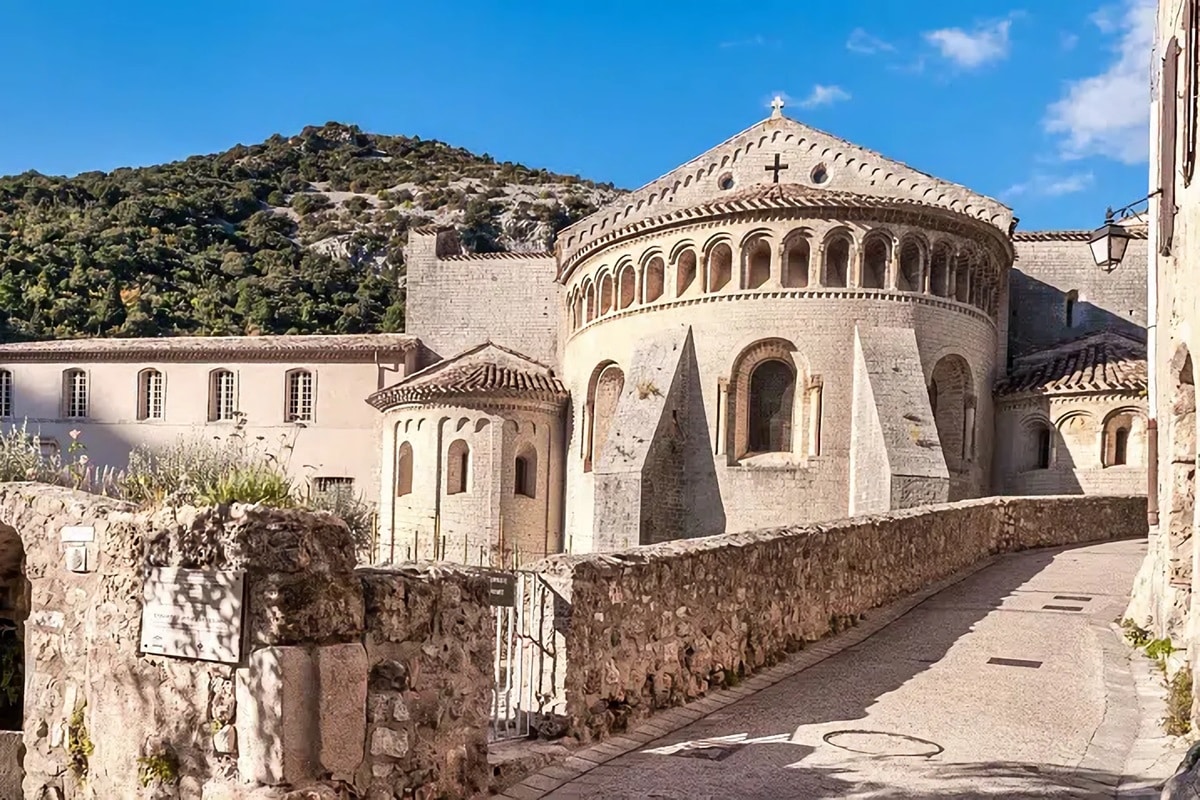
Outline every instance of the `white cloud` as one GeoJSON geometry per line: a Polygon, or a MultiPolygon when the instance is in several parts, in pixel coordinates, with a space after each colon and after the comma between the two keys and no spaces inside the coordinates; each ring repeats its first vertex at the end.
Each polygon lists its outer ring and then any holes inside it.
{"type": "Polygon", "coordinates": [[[846,43],[846,48],[853,52],[870,55],[882,52],[891,52],[896,50],[895,46],[880,38],[872,35],[862,28],[855,28],[851,33],[846,43]]]}
{"type": "Polygon", "coordinates": [[[1007,56],[1009,51],[1009,34],[1012,18],[1006,19],[976,28],[969,32],[961,28],[948,28],[931,31],[924,34],[925,39],[939,50],[942,56],[963,68],[972,69],[992,61],[1000,60],[1007,56]]]}
{"type": "Polygon", "coordinates": [[[804,108],[814,108],[833,104],[839,102],[848,100],[852,97],[847,91],[836,85],[828,86],[817,84],[805,99],[801,100],[798,105],[804,108]]]}
{"type": "Polygon", "coordinates": [[[1108,5],[1100,8],[1088,17],[1091,22],[1104,33],[1112,33],[1120,30],[1124,9],[1118,5],[1108,5]]]}
{"type": "Polygon", "coordinates": [[[1053,197],[1084,191],[1092,186],[1095,180],[1094,174],[1089,171],[1065,175],[1053,175],[1046,173],[1034,173],[1029,180],[1011,186],[1001,194],[1005,197],[1016,197],[1026,195],[1053,197]]]}
{"type": "Polygon", "coordinates": [[[1115,58],[1102,73],[1069,83],[1060,99],[1049,106],[1044,124],[1047,131],[1061,136],[1060,155],[1069,159],[1100,155],[1130,164],[1145,161],[1148,152],[1149,70],[1155,20],[1155,0],[1126,0],[1120,20],[1114,22],[1108,11],[1104,16],[1093,15],[1092,21],[1101,29],[1121,34],[1115,48],[1115,58]]]}

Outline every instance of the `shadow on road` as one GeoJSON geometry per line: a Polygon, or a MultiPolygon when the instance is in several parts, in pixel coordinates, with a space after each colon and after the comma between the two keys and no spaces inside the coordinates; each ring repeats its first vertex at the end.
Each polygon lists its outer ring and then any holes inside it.
{"type": "MultiPolygon", "coordinates": [[[[1090,569],[1109,585],[1081,615],[1039,617],[1034,637],[1063,624],[1081,630],[1075,620],[1094,616],[1126,588],[1114,584],[1107,565],[1088,567],[1082,559],[1124,557],[1121,550],[1091,550],[1079,545],[1014,554],[928,599],[871,637],[790,678],[724,708],[601,768],[585,791],[586,797],[707,798],[1111,798],[1124,764],[1113,764],[1111,771],[1075,771],[1067,767],[1016,761],[972,762],[968,751],[959,750],[958,761],[940,760],[941,745],[970,735],[973,728],[990,736],[987,704],[974,701],[987,697],[993,680],[1024,681],[1026,673],[1018,667],[995,667],[1008,673],[981,673],[976,679],[954,680],[954,686],[929,682],[913,693],[917,703],[911,711],[895,699],[885,713],[889,730],[865,738],[865,751],[843,746],[835,754],[821,736],[876,729],[881,720],[878,709],[867,722],[868,712],[887,696],[932,668],[977,624],[1058,559],[1063,559],[1049,577],[1037,583],[1037,592],[1081,592],[1075,576],[1090,569]],[[931,758],[917,756],[922,742],[934,745],[931,758]],[[942,744],[925,741],[945,736],[942,744]]],[[[1026,627],[1006,651],[1002,646],[995,655],[1021,658],[1026,627]]],[[[1047,761],[1078,763],[1059,752],[1047,755],[1047,761]]],[[[1041,685],[1055,674],[1028,672],[1041,685]]],[[[996,714],[1012,726],[1013,714],[1003,709],[996,714]]],[[[993,643],[990,639],[978,656],[984,663],[993,643]]],[[[1013,614],[1036,614],[1039,610],[1016,608],[1013,614]]],[[[1029,726],[1052,724],[1031,716],[1029,726]]]]}

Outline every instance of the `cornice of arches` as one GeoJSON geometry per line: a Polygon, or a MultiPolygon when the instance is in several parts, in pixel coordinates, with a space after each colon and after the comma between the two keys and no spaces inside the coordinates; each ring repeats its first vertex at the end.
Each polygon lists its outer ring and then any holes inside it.
{"type": "Polygon", "coordinates": [[[938,234],[949,234],[971,240],[989,252],[997,263],[1010,266],[1014,256],[1011,242],[991,224],[942,208],[896,199],[863,197],[853,204],[843,200],[821,201],[815,198],[804,201],[793,199],[782,200],[769,198],[737,204],[715,204],[697,209],[689,209],[637,222],[607,233],[582,247],[560,262],[559,281],[564,284],[583,262],[612,247],[647,240],[672,231],[709,229],[752,220],[766,223],[807,219],[878,223],[883,228],[889,223],[927,229],[926,239],[936,239],[938,234]]]}

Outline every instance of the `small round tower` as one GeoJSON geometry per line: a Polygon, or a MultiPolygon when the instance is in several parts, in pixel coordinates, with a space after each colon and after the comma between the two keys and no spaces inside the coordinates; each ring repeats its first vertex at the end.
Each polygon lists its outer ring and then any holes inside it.
{"type": "Polygon", "coordinates": [[[567,398],[563,385],[548,367],[495,344],[487,343],[415,373],[368,398],[368,402],[382,412],[381,484],[386,487],[380,498],[381,529],[390,532],[380,554],[381,560],[443,559],[472,565],[512,567],[562,550],[563,411],[567,398]]]}

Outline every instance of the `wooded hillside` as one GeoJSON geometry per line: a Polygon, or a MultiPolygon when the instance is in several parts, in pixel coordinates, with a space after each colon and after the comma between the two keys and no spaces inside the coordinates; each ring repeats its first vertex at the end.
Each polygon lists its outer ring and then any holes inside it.
{"type": "Polygon", "coordinates": [[[501,162],[435,141],[363,133],[356,127],[330,123],[289,138],[277,135],[260,144],[157,166],[87,173],[68,179],[31,173],[0,179],[0,335],[4,340],[85,336],[146,336],[175,334],[338,333],[402,330],[403,249],[409,228],[434,222],[458,226],[468,247],[477,251],[545,249],[557,231],[618,195],[614,187],[501,162]]]}

